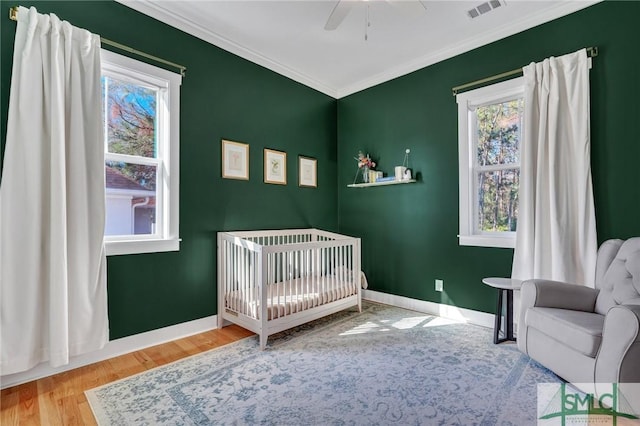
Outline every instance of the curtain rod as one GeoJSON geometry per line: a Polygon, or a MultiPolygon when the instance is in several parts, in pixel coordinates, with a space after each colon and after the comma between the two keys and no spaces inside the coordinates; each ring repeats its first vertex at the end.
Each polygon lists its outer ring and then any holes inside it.
{"type": "MultiPolygon", "coordinates": [[[[467,83],[465,84],[453,87],[452,90],[453,96],[455,96],[462,90],[477,86],[512,76],[522,74],[523,72],[522,68],[519,68],[499,74],[467,83]]],[[[594,47],[590,47],[586,48],[588,57],[594,57],[598,56],[598,46],[594,47]]]]}
{"type": "MultiPolygon", "coordinates": [[[[109,45],[116,48],[154,61],[160,63],[179,69],[181,75],[184,77],[186,73],[186,67],[182,65],[157,57],[138,50],[122,44],[112,41],[103,37],[100,37],[101,43],[109,45]]],[[[10,8],[9,13],[9,18],[14,21],[17,21],[18,13],[18,7],[16,6],[10,8]]]]}

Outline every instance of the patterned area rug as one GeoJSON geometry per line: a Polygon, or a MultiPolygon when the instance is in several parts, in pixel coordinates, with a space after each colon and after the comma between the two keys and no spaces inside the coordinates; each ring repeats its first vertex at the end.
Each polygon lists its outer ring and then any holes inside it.
{"type": "Polygon", "coordinates": [[[221,425],[226,424],[323,425],[536,425],[536,384],[543,382],[560,383],[556,376],[518,351],[514,344],[493,345],[492,330],[473,325],[452,323],[437,317],[384,305],[364,303],[363,312],[345,311],[271,337],[265,351],[260,352],[257,337],[252,337],[85,392],[99,425],[221,425]]]}

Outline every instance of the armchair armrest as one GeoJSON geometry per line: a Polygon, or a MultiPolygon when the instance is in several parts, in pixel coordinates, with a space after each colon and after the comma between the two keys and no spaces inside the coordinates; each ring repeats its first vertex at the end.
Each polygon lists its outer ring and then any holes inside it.
{"type": "Polygon", "coordinates": [[[635,413],[640,413],[640,299],[633,299],[624,304],[612,307],[607,313],[604,324],[601,347],[596,359],[594,383],[619,383],[619,390],[631,405],[635,413]]]}
{"type": "Polygon", "coordinates": [[[596,359],[595,378],[597,382],[605,383],[622,382],[629,382],[640,383],[640,334],[640,304],[623,304],[611,308],[606,314],[603,330],[601,347],[596,359]]]}
{"type": "Polygon", "coordinates": [[[521,289],[521,305],[523,309],[530,307],[544,307],[573,310],[589,312],[594,312],[596,299],[599,291],[592,288],[556,281],[537,279],[532,279],[524,282],[521,289]]]}
{"type": "Polygon", "coordinates": [[[593,312],[595,308],[595,302],[599,291],[592,288],[550,280],[536,279],[532,279],[523,282],[521,289],[521,298],[517,339],[518,348],[524,353],[528,353],[527,346],[527,327],[525,321],[527,309],[534,307],[544,307],[593,312]]]}

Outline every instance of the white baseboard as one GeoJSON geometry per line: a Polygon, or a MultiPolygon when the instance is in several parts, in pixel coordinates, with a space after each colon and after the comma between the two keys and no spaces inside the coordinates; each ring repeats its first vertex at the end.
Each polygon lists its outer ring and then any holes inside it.
{"type": "Polygon", "coordinates": [[[73,357],[67,365],[52,369],[47,363],[43,363],[25,372],[0,376],[0,389],[3,389],[84,366],[132,352],[168,342],[217,328],[217,315],[211,316],[150,331],[110,341],[101,350],[73,357]]]}
{"type": "Polygon", "coordinates": [[[454,306],[427,301],[420,300],[369,290],[363,290],[363,299],[416,311],[430,314],[457,321],[474,324],[490,328],[494,328],[495,316],[492,314],[463,308],[459,308],[454,306]]]}

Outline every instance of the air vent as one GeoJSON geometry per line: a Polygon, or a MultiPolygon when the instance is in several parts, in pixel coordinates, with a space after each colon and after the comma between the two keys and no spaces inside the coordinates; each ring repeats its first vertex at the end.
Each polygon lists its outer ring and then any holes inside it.
{"type": "Polygon", "coordinates": [[[468,10],[467,14],[471,18],[476,18],[497,8],[505,5],[505,2],[502,0],[491,0],[486,2],[485,2],[472,9],[468,10]]]}

